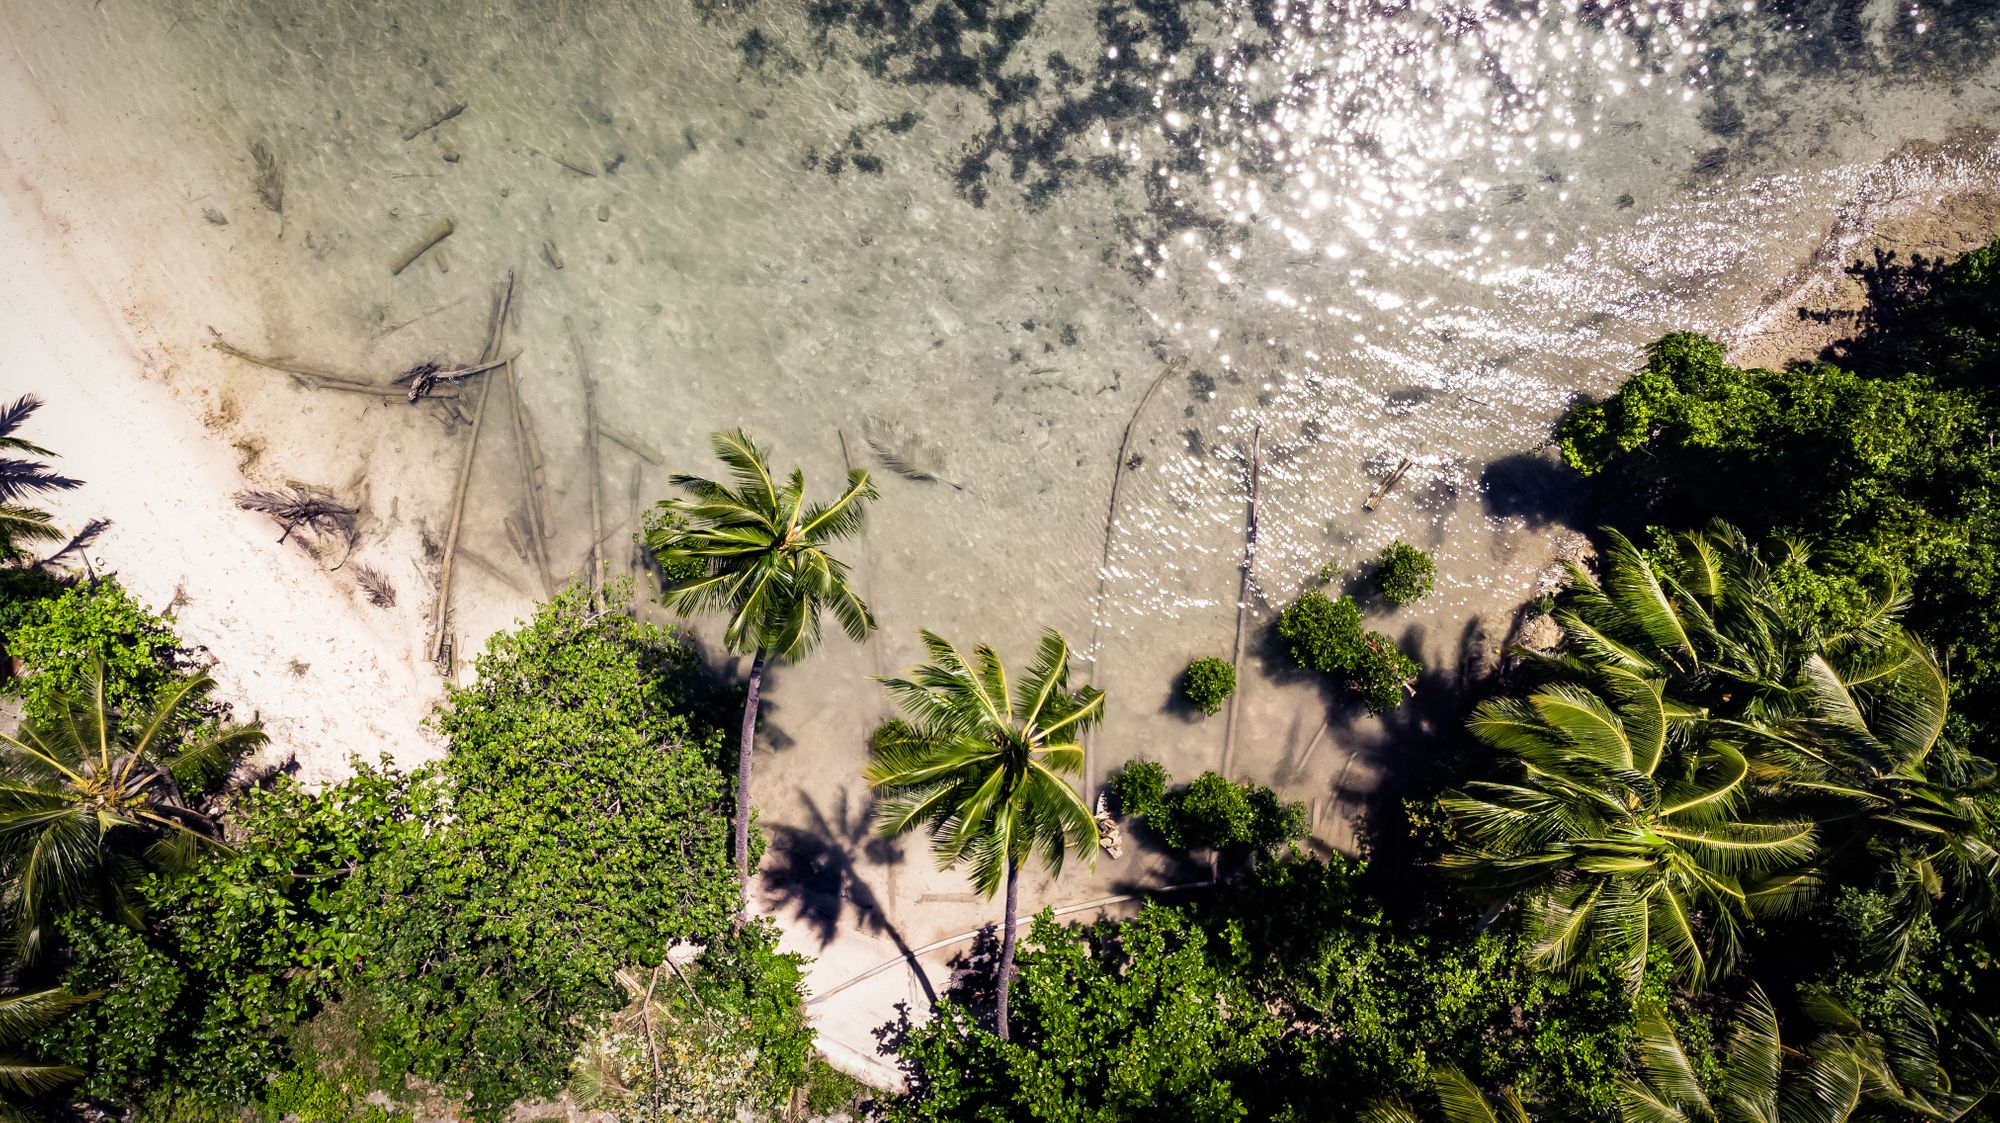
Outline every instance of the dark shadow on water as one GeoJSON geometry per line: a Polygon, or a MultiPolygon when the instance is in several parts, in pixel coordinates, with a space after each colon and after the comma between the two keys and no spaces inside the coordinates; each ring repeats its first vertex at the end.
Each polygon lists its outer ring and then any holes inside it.
{"type": "Polygon", "coordinates": [[[845,791],[830,817],[809,794],[802,796],[810,826],[802,828],[767,823],[763,826],[770,848],[761,866],[764,884],[780,897],[773,911],[789,909],[798,924],[815,932],[822,948],[831,943],[849,906],[861,930],[887,937],[905,959],[931,1002],[937,999],[928,976],[877,895],[861,875],[855,856],[857,852],[879,867],[903,861],[901,846],[873,836],[865,804],[856,809],[845,791]]]}
{"type": "Polygon", "coordinates": [[[1493,460],[1481,471],[1479,484],[1486,513],[1497,518],[1519,517],[1536,530],[1556,524],[1577,526],[1584,512],[1586,489],[1582,478],[1561,463],[1551,450],[1541,452],[1516,454],[1493,460]]]}

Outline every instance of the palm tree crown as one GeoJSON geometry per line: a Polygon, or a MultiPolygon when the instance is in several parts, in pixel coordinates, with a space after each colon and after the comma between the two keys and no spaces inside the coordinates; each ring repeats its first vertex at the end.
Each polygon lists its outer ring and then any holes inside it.
{"type": "MultiPolygon", "coordinates": [[[[80,481],[56,474],[37,461],[0,455],[0,562],[21,556],[20,543],[61,539],[62,535],[53,525],[47,512],[18,502],[31,493],[73,489],[80,486],[80,481]]],[[[0,453],[19,452],[32,456],[51,457],[55,454],[13,434],[43,403],[31,395],[25,395],[0,410],[0,453]]]]}
{"type": "Polygon", "coordinates": [[[1065,776],[1081,774],[1085,751],[1078,738],[1101,717],[1103,693],[1089,686],[1075,692],[1068,690],[1068,648],[1060,634],[1046,631],[1028,674],[1010,689],[1006,672],[994,650],[981,644],[969,664],[949,641],[927,631],[920,633],[931,662],[917,668],[910,678],[884,678],[884,687],[912,719],[892,721],[876,736],[874,755],[863,776],[877,793],[877,830],[886,837],[924,828],[932,837],[934,854],[944,869],[967,863],[976,889],[990,898],[1001,886],[1007,867],[1039,854],[1051,877],[1059,873],[1071,852],[1093,856],[1098,832],[1089,808],[1065,776]]]}
{"type": "Polygon", "coordinates": [[[851,639],[863,640],[875,624],[867,604],[847,586],[848,568],[827,552],[826,545],[860,531],[865,503],[878,496],[864,469],[850,471],[846,490],[829,504],[806,503],[804,474],[796,468],[782,484],[776,481],[765,455],[741,429],[712,435],[712,449],[728,469],[734,488],[699,476],[676,474],[672,481],[691,497],[661,502],[645,541],[670,574],[689,573],[684,579],[668,579],[663,601],[683,616],[718,610],[729,613],[724,635],[730,650],[789,660],[808,654],[821,636],[820,614],[829,610],[851,639]]]}
{"type": "Polygon", "coordinates": [[[11,928],[24,958],[35,955],[48,920],[68,908],[93,904],[123,923],[138,921],[137,882],[149,868],[172,869],[184,866],[198,844],[222,846],[214,822],[187,804],[185,791],[236,753],[263,742],[263,732],[251,727],[223,727],[180,746],[170,744],[181,704],[210,685],[207,676],[195,676],[162,692],[151,713],[125,733],[106,700],[102,665],[91,669],[87,697],[70,699],[59,717],[23,725],[15,735],[0,734],[0,869],[11,928]]]}
{"type": "Polygon", "coordinates": [[[1954,916],[1991,916],[2000,808],[1990,769],[1943,740],[1949,686],[1931,656],[1897,623],[1903,600],[1890,588],[1855,622],[1832,634],[1798,623],[1788,614],[1767,566],[1736,529],[1719,524],[1649,556],[1609,531],[1601,582],[1575,567],[1568,601],[1557,615],[1566,636],[1563,654],[1527,659],[1546,681],[1525,698],[1490,701],[1474,711],[1471,732],[1501,753],[1502,775],[1466,786],[1444,801],[1462,826],[1463,845],[1446,862],[1494,889],[1523,894],[1541,957],[1552,964],[1579,963],[1587,947],[1612,953],[1636,987],[1652,944],[1662,944],[1697,986],[1733,958],[1744,919],[1798,907],[1825,882],[1890,878],[1902,909],[1895,933],[1907,934],[1944,887],[1954,890],[1954,916]]]}

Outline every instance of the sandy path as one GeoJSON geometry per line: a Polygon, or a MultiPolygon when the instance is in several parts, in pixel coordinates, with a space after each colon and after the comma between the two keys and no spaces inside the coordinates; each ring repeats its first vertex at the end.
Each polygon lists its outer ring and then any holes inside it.
{"type": "Polygon", "coordinates": [[[80,247],[65,245],[39,212],[38,200],[9,167],[0,188],[0,398],[33,392],[47,403],[25,430],[28,438],[61,454],[60,469],[87,484],[46,504],[69,531],[95,516],[112,522],[88,553],[102,571],[115,572],[138,598],[158,610],[173,603],[176,628],[185,641],[214,655],[220,696],[243,718],[259,717],[270,735],[269,759],[299,758],[301,779],[323,781],[341,775],[348,752],[371,760],[385,753],[406,766],[437,754],[419,727],[437,692],[436,677],[421,664],[417,597],[405,595],[392,611],[367,607],[344,576],[330,573],[295,545],[280,545],[270,520],[236,510],[229,496],[244,484],[227,447],[209,437],[161,383],[141,341],[129,337],[88,284],[80,247]]]}

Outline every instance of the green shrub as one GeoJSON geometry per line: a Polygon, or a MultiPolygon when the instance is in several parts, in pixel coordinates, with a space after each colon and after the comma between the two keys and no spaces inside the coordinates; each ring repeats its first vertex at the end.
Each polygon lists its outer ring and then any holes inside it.
{"type": "Polygon", "coordinates": [[[1250,842],[1255,815],[1246,788],[1229,781],[1214,771],[1207,771],[1170,796],[1165,827],[1161,832],[1175,848],[1221,849],[1231,845],[1250,842]]]}
{"type": "Polygon", "coordinates": [[[86,684],[93,658],[103,662],[107,703],[124,714],[147,714],[161,691],[184,680],[191,673],[183,667],[180,643],[166,621],[135,601],[113,577],[76,584],[57,595],[29,601],[5,636],[8,654],[22,662],[25,676],[16,684],[28,719],[38,721],[56,717],[56,698],[88,695],[86,684]]]}
{"type": "Polygon", "coordinates": [[[1110,777],[1108,783],[1117,796],[1121,813],[1142,820],[1172,849],[1221,849],[1246,845],[1266,854],[1307,836],[1304,804],[1282,802],[1269,787],[1236,784],[1210,770],[1177,790],[1166,790],[1171,779],[1162,765],[1148,761],[1132,761],[1110,777]]]}
{"type": "Polygon", "coordinates": [[[677,1010],[687,1019],[712,1018],[731,1028],[734,1041],[756,1051],[753,1073],[762,1091],[762,1107],[776,1108],[788,1101],[793,1091],[807,1083],[816,1033],[806,1022],[802,986],[806,956],[778,951],[778,928],[769,918],[761,917],[746,926],[711,941],[696,960],[692,973],[692,995],[683,988],[677,1010]]]}
{"type": "Polygon", "coordinates": [[[1400,707],[1405,695],[1404,684],[1421,673],[1421,664],[1401,651],[1388,636],[1362,629],[1360,609],[1350,597],[1332,598],[1314,588],[1283,610],[1276,625],[1280,636],[1287,641],[1294,657],[1301,665],[1335,676],[1358,694],[1369,712],[1381,713],[1400,707]]]}
{"type": "Polygon", "coordinates": [[[1109,777],[1108,783],[1117,801],[1119,812],[1126,816],[1143,819],[1158,815],[1165,796],[1168,774],[1162,765],[1156,762],[1137,760],[1128,763],[1109,777]]]}
{"type": "Polygon", "coordinates": [[[1204,714],[1213,715],[1220,712],[1225,702],[1234,692],[1237,684],[1235,670],[1231,664],[1219,658],[1205,657],[1191,661],[1183,677],[1182,690],[1186,700],[1204,714]]]}
{"type": "Polygon", "coordinates": [[[368,922],[358,984],[366,994],[358,1025],[387,1081],[410,1076],[442,1084],[481,1119],[495,1118],[517,1099],[555,1094],[589,1029],[630,1000],[615,978],[620,966],[659,963],[674,941],[720,939],[735,915],[740,894],[729,857],[729,783],[719,768],[721,734],[699,735],[683,714],[682,685],[695,659],[667,633],[618,613],[595,613],[585,590],[572,585],[519,629],[494,635],[478,660],[475,684],[454,690],[433,722],[450,745],[446,759],[412,778],[403,813],[418,835],[361,866],[348,888],[368,922]]]}
{"type": "Polygon", "coordinates": [[[1435,574],[1435,561],[1421,550],[1397,540],[1386,547],[1379,558],[1375,578],[1377,586],[1386,601],[1393,606],[1403,606],[1422,598],[1432,591],[1435,574]]]}
{"type": "Polygon", "coordinates": [[[147,923],[143,931],[76,915],[62,922],[72,958],[64,982],[107,997],[82,1009],[57,1033],[61,1058],[87,1068],[86,1093],[103,1100],[159,1100],[179,1106],[197,1100],[246,1105],[256,1102],[267,1074],[287,1066],[287,1035],[320,1008],[366,947],[359,902],[343,888],[342,874],[370,857],[402,828],[392,820],[400,796],[395,778],[365,769],[355,778],[316,795],[285,779],[270,791],[248,792],[232,817],[235,849],[209,856],[184,877],[146,881],[147,923]]]}

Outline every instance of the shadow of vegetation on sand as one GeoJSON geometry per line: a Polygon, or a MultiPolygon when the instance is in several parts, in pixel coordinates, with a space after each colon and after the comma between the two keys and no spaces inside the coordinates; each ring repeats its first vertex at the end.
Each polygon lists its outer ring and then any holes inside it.
{"type": "Polygon", "coordinates": [[[913,949],[890,918],[875,890],[862,878],[855,857],[859,853],[874,865],[892,865],[905,860],[900,845],[873,836],[865,804],[856,808],[845,791],[830,817],[809,794],[801,796],[810,825],[804,828],[773,824],[764,825],[771,851],[762,864],[764,886],[778,898],[772,911],[790,910],[798,928],[813,931],[823,949],[832,942],[851,906],[855,924],[864,932],[886,936],[906,960],[929,1000],[936,1001],[936,993],[913,949]]]}

